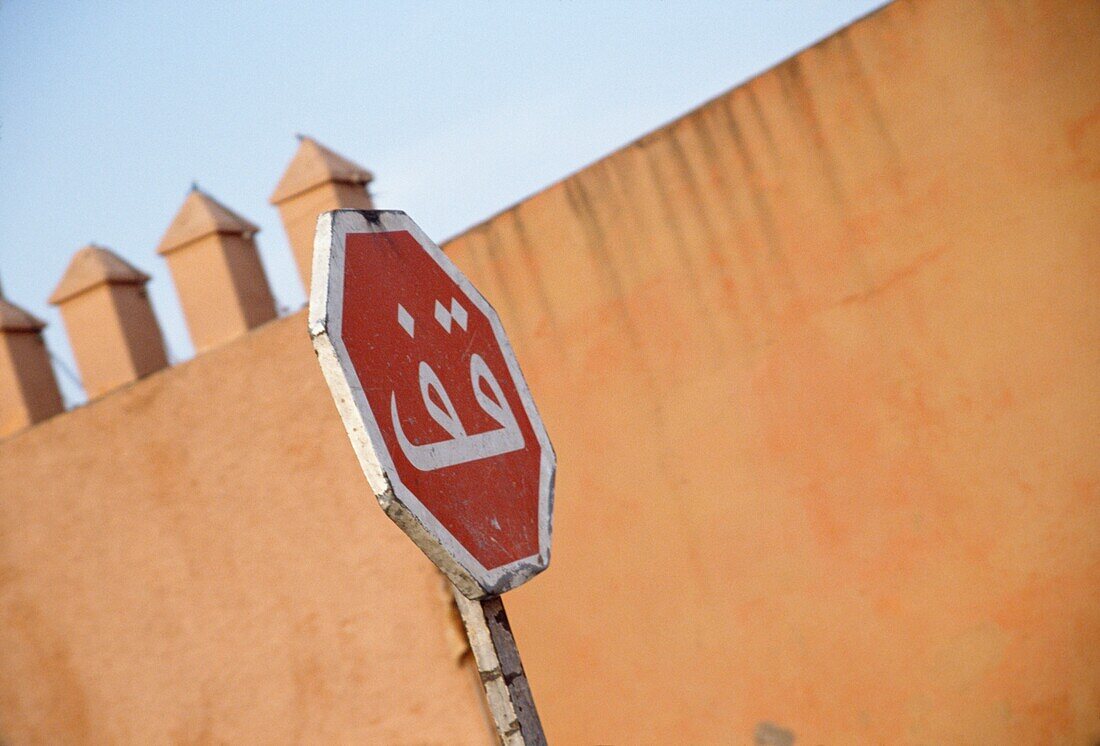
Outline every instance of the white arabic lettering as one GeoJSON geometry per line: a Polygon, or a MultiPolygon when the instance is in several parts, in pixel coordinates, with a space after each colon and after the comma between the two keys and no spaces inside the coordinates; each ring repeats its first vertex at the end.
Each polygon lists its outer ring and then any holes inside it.
{"type": "Polygon", "coordinates": [[[419,363],[419,382],[422,399],[427,413],[448,434],[451,439],[420,445],[413,444],[404,433],[399,415],[395,393],[391,393],[391,419],[400,448],[413,466],[422,471],[430,471],[501,455],[522,449],[524,445],[523,434],[497,380],[482,357],[473,353],[470,362],[470,376],[474,396],[480,408],[502,428],[471,435],[466,431],[455,410],[453,403],[434,370],[424,360],[419,363]],[[489,397],[481,387],[482,381],[487,384],[493,396],[489,397]],[[431,396],[432,391],[441,403],[442,407],[431,396]]]}

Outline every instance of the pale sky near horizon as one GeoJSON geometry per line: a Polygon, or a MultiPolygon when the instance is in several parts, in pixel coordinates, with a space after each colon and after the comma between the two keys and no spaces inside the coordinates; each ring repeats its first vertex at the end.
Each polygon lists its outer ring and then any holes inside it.
{"type": "MultiPolygon", "coordinates": [[[[0,283],[6,297],[46,320],[49,349],[72,370],[74,366],[59,314],[46,301],[75,251],[91,241],[108,246],[154,278],[149,287],[173,362],[193,354],[166,263],[153,251],[193,182],[258,225],[261,256],[280,309],[297,310],[306,299],[276,212],[266,201],[296,148],[295,132],[304,132],[374,172],[373,192],[377,207],[403,209],[440,242],[781,61],[883,4],[882,0],[805,0],[798,2],[468,2],[342,3],[325,0],[292,3],[44,2],[0,0],[0,283]]],[[[68,404],[83,401],[79,388],[58,371],[68,404]]]]}

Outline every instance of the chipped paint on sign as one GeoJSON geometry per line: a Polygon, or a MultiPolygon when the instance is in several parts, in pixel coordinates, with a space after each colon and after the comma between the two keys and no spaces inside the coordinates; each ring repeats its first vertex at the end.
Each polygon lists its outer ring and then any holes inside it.
{"type": "Polygon", "coordinates": [[[365,474],[384,509],[470,598],[500,594],[524,582],[548,566],[555,456],[496,312],[446,256],[403,212],[341,210],[322,215],[318,221],[310,309],[310,331],[321,365],[365,474]]]}

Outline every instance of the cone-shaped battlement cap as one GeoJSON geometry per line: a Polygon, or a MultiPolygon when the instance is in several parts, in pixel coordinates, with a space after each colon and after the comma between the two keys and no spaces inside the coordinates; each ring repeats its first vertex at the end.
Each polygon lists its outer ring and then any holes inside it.
{"type": "Polygon", "coordinates": [[[328,182],[359,184],[365,185],[373,179],[371,172],[323,146],[308,136],[299,136],[300,142],[299,148],[270,198],[270,204],[276,204],[316,186],[328,182]]]}
{"type": "Polygon", "coordinates": [[[143,284],[149,281],[150,277],[127,262],[107,248],[90,243],[75,254],[57,287],[49,298],[50,304],[57,305],[77,295],[102,284],[143,284]]]}
{"type": "Polygon", "coordinates": [[[45,322],[39,319],[27,311],[6,300],[1,294],[0,296],[0,331],[26,331],[37,332],[45,328],[45,322]]]}
{"type": "Polygon", "coordinates": [[[256,225],[231,210],[194,185],[157,247],[157,252],[163,255],[208,235],[215,233],[250,236],[260,231],[256,225]]]}
{"type": "Polygon", "coordinates": [[[49,358],[49,353],[42,339],[41,333],[46,324],[35,316],[5,299],[0,292],[0,389],[0,437],[4,437],[51,416],[63,410],[63,405],[49,358]]]}

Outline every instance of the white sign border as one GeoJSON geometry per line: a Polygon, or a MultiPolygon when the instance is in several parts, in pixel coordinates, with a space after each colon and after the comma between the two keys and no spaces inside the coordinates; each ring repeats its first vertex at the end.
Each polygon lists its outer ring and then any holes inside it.
{"type": "Polygon", "coordinates": [[[372,489],[383,509],[410,537],[430,557],[465,596],[472,599],[498,595],[521,585],[548,566],[550,558],[553,498],[556,457],[512,349],[495,310],[446,255],[403,211],[336,210],[319,215],[315,237],[308,323],[315,350],[356,455],[372,489]],[[489,320],[541,450],[539,490],[539,553],[490,570],[484,567],[427,509],[400,478],[363,391],[363,387],[342,340],[344,257],[348,233],[374,233],[407,230],[489,320]]]}

